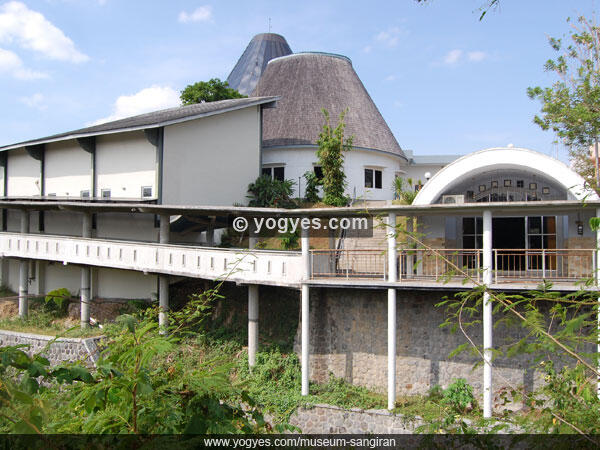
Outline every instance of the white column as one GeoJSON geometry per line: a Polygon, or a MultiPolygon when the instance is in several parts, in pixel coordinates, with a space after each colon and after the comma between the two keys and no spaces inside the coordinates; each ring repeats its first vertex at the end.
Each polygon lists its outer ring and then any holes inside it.
{"type": "MultiPolygon", "coordinates": [[[[414,229],[413,225],[414,221],[413,216],[408,216],[406,219],[407,243],[407,249],[411,249],[415,247],[413,239],[412,240],[414,229]]],[[[409,251],[406,258],[406,274],[407,278],[413,278],[414,270],[414,263],[415,259],[413,254],[409,251]]]]}
{"type": "MultiPolygon", "coordinates": [[[[158,278],[159,322],[159,328],[162,334],[166,333],[168,325],[169,295],[169,280],[168,275],[159,275],[158,278]]],[[[159,240],[159,244],[168,244],[170,237],[170,216],[163,213],[160,217],[159,240]]]]}
{"type": "MultiPolygon", "coordinates": [[[[28,314],[28,295],[29,261],[25,259],[20,259],[19,286],[19,290],[18,294],[19,298],[19,316],[22,318],[26,318],[28,314]]],[[[29,230],[30,214],[28,210],[21,210],[21,217],[20,232],[23,234],[28,234],[29,230]]]]}
{"type": "Polygon", "coordinates": [[[258,350],[258,330],[259,308],[259,285],[249,285],[248,288],[248,358],[249,366],[251,367],[255,366],[256,360],[256,354],[258,350]]]}
{"type": "MultiPolygon", "coordinates": [[[[600,227],[596,231],[596,278],[597,286],[600,286],[600,227]]],[[[599,359],[597,363],[597,370],[600,374],[600,296],[598,299],[597,322],[598,321],[597,328],[598,326],[598,338],[597,351],[599,359]]],[[[597,393],[599,399],[600,397],[600,375],[598,375],[597,380],[597,393]]],[[[596,217],[600,217],[600,208],[597,208],[596,213],[596,217]]]]}
{"type": "MultiPolygon", "coordinates": [[[[91,269],[88,265],[81,268],[80,306],[80,318],[81,328],[85,328],[89,326],[90,318],[91,287],[91,269]]],[[[84,213],[82,223],[82,238],[92,238],[92,215],[89,213],[84,213]]]]}
{"type": "MultiPolygon", "coordinates": [[[[396,289],[388,288],[388,377],[388,409],[392,410],[395,406],[396,392],[396,338],[397,332],[396,309],[396,289]]],[[[397,282],[397,261],[396,238],[396,217],[395,213],[389,213],[388,218],[388,236],[387,240],[388,246],[388,282],[397,282]]]]}
{"type": "Polygon", "coordinates": [[[302,382],[301,395],[309,395],[309,347],[310,343],[309,334],[309,287],[306,283],[310,278],[309,236],[309,230],[302,228],[301,233],[301,250],[303,265],[303,283],[301,287],[301,373],[302,382]]]}
{"type": "MultiPolygon", "coordinates": [[[[492,415],[492,325],[492,303],[489,293],[486,291],[483,296],[483,351],[484,355],[483,406],[483,414],[484,418],[490,418],[492,415]]],[[[483,212],[483,282],[488,289],[492,282],[492,215],[491,211],[487,210],[483,212]]]]}

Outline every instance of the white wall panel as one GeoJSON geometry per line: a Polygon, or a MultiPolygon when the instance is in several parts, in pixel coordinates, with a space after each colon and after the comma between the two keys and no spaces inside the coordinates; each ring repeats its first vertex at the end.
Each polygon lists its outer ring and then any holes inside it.
{"type": "Polygon", "coordinates": [[[24,149],[17,149],[8,152],[8,177],[7,196],[39,196],[41,192],[40,189],[40,181],[41,169],[40,162],[31,157],[24,149]]]}
{"type": "Polygon", "coordinates": [[[54,194],[60,197],[80,197],[81,190],[91,190],[92,183],[91,172],[91,160],[92,156],[81,148],[75,140],[47,143],[45,153],[45,187],[46,195],[50,194],[54,194]]]}

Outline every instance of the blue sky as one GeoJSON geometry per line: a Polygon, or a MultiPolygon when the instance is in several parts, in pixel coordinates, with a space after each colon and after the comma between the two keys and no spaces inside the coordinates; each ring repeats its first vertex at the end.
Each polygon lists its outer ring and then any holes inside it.
{"type": "Polygon", "coordinates": [[[424,6],[411,0],[355,2],[341,1],[212,1],[56,0],[0,2],[0,145],[78,128],[99,121],[171,106],[177,102],[177,92],[190,83],[215,77],[225,79],[253,35],[267,30],[270,17],[273,31],[285,36],[293,51],[326,51],[350,56],[357,72],[403,148],[414,150],[416,154],[462,154],[493,146],[513,144],[566,158],[566,150],[552,144],[554,137],[531,122],[540,105],[526,98],[527,86],[549,86],[555,79],[543,71],[543,63],[554,54],[547,43],[548,36],[560,37],[568,31],[567,16],[591,15],[595,5],[592,0],[501,0],[499,9],[490,12],[481,23],[478,9],[485,0],[432,0],[424,6]]]}

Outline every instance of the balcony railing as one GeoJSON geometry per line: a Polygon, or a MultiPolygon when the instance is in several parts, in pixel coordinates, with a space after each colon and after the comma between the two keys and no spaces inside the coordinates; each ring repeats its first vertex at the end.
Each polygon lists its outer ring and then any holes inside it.
{"type": "Polygon", "coordinates": [[[78,264],[174,275],[210,279],[226,278],[231,281],[264,284],[272,284],[286,286],[299,284],[302,279],[302,262],[300,252],[216,248],[101,239],[92,239],[46,235],[10,233],[2,232],[0,236],[0,256],[58,261],[64,264],[78,264]]]}
{"type": "MultiPolygon", "coordinates": [[[[492,254],[493,281],[497,283],[508,282],[539,282],[544,280],[559,282],[573,282],[596,277],[597,250],[591,249],[493,249],[492,254]]],[[[447,249],[398,249],[397,270],[397,282],[419,281],[461,281],[466,279],[482,282],[483,253],[481,249],[447,249]]],[[[387,255],[386,251],[370,249],[350,250],[311,250],[311,271],[313,279],[333,278],[387,280],[387,255]]]]}

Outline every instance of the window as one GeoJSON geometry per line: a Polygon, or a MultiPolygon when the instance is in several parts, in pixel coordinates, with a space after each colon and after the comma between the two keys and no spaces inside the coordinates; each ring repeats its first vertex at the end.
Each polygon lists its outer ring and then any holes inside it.
{"type": "Polygon", "coordinates": [[[50,197],[56,197],[56,193],[48,193],[47,196],[50,197]]]}
{"type": "Polygon", "coordinates": [[[274,167],[273,170],[273,178],[276,180],[283,181],[285,180],[284,167],[274,167]]]}
{"type": "Polygon", "coordinates": [[[367,188],[371,188],[382,189],[382,171],[380,170],[366,168],[364,174],[365,172],[365,177],[364,186],[367,188]]]}
{"type": "Polygon", "coordinates": [[[532,190],[536,190],[537,188],[537,183],[529,183],[529,189],[532,190]]]}
{"type": "Polygon", "coordinates": [[[284,181],[285,179],[285,171],[283,166],[279,166],[277,167],[263,167],[262,170],[261,174],[280,181],[284,181]]]}
{"type": "Polygon", "coordinates": [[[90,198],[90,191],[88,190],[82,190],[80,193],[80,197],[83,198],[90,198]]]}
{"type": "Polygon", "coordinates": [[[148,198],[152,197],[152,187],[150,186],[143,186],[141,189],[141,197],[144,198],[148,198]]]}
{"type": "Polygon", "coordinates": [[[486,185],[479,185],[479,192],[483,192],[487,189],[486,185]]]}
{"type": "Polygon", "coordinates": [[[516,183],[517,188],[523,188],[524,186],[524,181],[522,180],[517,180],[516,183]]]}
{"type": "Polygon", "coordinates": [[[498,181],[492,181],[491,184],[491,188],[498,188],[498,181]]]}
{"type": "Polygon", "coordinates": [[[512,185],[512,180],[508,179],[505,179],[504,182],[504,187],[511,187],[512,185]]]}
{"type": "Polygon", "coordinates": [[[109,189],[102,189],[101,192],[101,197],[104,198],[111,198],[111,190],[109,189]]]}
{"type": "Polygon", "coordinates": [[[314,166],[313,171],[314,169],[314,173],[316,176],[318,181],[321,181],[323,178],[323,174],[322,167],[320,166],[314,166]]]}

